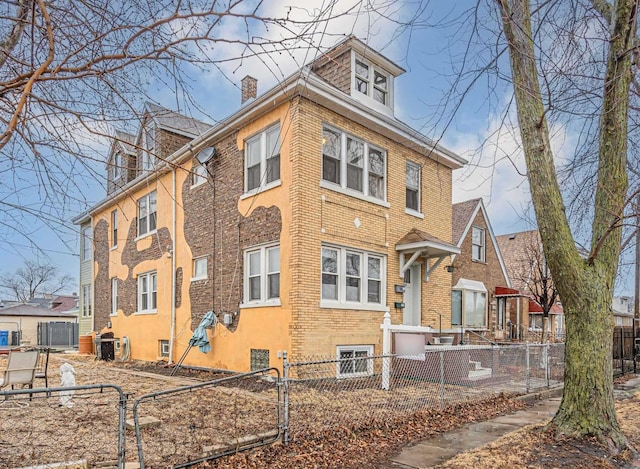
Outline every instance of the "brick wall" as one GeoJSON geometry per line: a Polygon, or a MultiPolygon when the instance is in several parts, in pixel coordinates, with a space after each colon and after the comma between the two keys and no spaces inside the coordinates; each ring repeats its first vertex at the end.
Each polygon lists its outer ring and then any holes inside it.
{"type": "Polygon", "coordinates": [[[351,51],[347,51],[337,57],[329,60],[321,65],[313,67],[313,71],[326,81],[348,95],[351,94],[351,51]]]}
{"type": "Polygon", "coordinates": [[[457,255],[453,264],[454,268],[454,272],[452,276],[452,286],[455,286],[461,278],[483,282],[488,291],[487,299],[488,307],[488,326],[489,330],[494,331],[497,325],[497,302],[495,296],[495,286],[507,286],[507,281],[501,268],[496,248],[491,239],[488,226],[482,211],[480,209],[471,225],[485,229],[485,262],[476,261],[472,260],[472,229],[470,229],[465,237],[461,246],[461,253],[457,255]]]}
{"type": "MultiPolygon", "coordinates": [[[[213,176],[213,183],[209,175],[206,183],[193,187],[188,176],[182,187],[184,214],[184,234],[193,258],[207,256],[207,280],[192,281],[189,289],[192,323],[195,327],[204,313],[214,309],[220,321],[224,312],[237,313],[242,299],[243,273],[243,251],[247,248],[259,244],[279,241],[282,223],[279,207],[257,207],[248,218],[238,211],[238,200],[244,191],[244,151],[238,150],[236,142],[238,137],[235,133],[215,144],[216,156],[209,164],[208,170],[213,176]]],[[[241,316],[234,313],[234,322],[227,327],[232,331],[236,329],[241,316]]],[[[186,279],[191,278],[191,272],[186,272],[186,279]]]]}
{"type": "MultiPolygon", "coordinates": [[[[387,267],[386,296],[388,305],[403,300],[403,295],[394,293],[394,285],[403,283],[399,273],[399,258],[395,248],[395,243],[414,227],[427,232],[447,242],[451,242],[451,170],[421,155],[414,150],[394,142],[327,109],[302,99],[294,110],[292,124],[293,181],[290,199],[295,202],[292,206],[292,226],[290,235],[294,246],[291,256],[292,286],[290,296],[292,314],[291,337],[293,358],[319,354],[335,355],[337,345],[375,345],[377,353],[381,352],[381,339],[380,326],[384,312],[375,311],[320,308],[320,263],[322,243],[330,243],[386,255],[387,267]],[[361,200],[320,186],[322,166],[322,123],[327,123],[387,150],[387,199],[389,207],[361,200]],[[405,166],[407,158],[422,165],[422,205],[425,218],[421,219],[405,213],[405,166]]],[[[432,274],[429,282],[422,282],[422,325],[433,325],[435,316],[429,309],[435,309],[443,314],[443,326],[450,322],[451,301],[450,294],[451,276],[442,267],[432,274]]],[[[392,323],[402,323],[402,310],[391,309],[392,323]]]]}

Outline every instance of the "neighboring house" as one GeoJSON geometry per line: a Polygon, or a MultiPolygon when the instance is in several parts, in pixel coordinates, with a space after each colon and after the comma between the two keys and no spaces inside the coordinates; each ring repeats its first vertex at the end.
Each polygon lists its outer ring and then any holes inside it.
{"type": "Polygon", "coordinates": [[[613,297],[612,309],[615,320],[615,326],[624,326],[629,327],[633,326],[634,320],[633,305],[632,298],[624,296],[619,297],[613,297]]]}
{"type": "MultiPolygon", "coordinates": [[[[539,335],[542,330],[543,318],[543,309],[532,292],[536,288],[539,296],[542,290],[550,292],[553,287],[550,274],[544,267],[544,255],[538,229],[502,235],[496,237],[501,252],[505,263],[512,287],[511,291],[502,292],[510,297],[511,322],[513,331],[511,335],[520,339],[534,339],[529,332],[539,335]],[[539,278],[540,265],[547,273],[544,279],[539,278]]],[[[559,298],[551,305],[546,333],[551,333],[553,338],[562,339],[565,332],[563,309],[559,298]]]]}
{"type": "MultiPolygon", "coordinates": [[[[451,241],[451,173],[466,161],[394,118],[395,84],[404,70],[352,36],[266,93],[257,95],[257,80],[247,76],[242,81],[242,107],[212,127],[150,104],[135,140],[135,152],[128,150],[128,180],[110,181],[108,197],[74,220],[82,232],[81,284],[93,287],[80,302],[81,315],[85,304],[94,305],[86,314],[94,324],[84,333],[112,331],[116,338],[127,337],[133,359],[177,361],[185,351],[194,330],[205,313],[213,309],[219,322],[209,333],[212,349],[206,356],[193,349],[184,360],[186,364],[238,370],[280,367],[284,350],[295,361],[311,356],[350,358],[381,352],[381,328],[384,312],[390,310],[393,323],[433,326],[440,313],[444,327],[451,328],[451,275],[441,262],[460,251],[451,241]]],[[[365,373],[356,361],[343,363],[338,375],[365,373]]],[[[109,161],[115,161],[113,152],[126,150],[114,144],[109,161]]]]}
{"type": "MultiPolygon", "coordinates": [[[[0,308],[0,330],[15,331],[21,331],[21,339],[23,343],[34,345],[38,345],[38,323],[61,322],[69,322],[74,323],[78,320],[74,314],[67,313],[44,307],[27,304],[20,304],[15,306],[0,308]]],[[[9,345],[20,345],[15,343],[9,345]]]]}
{"type": "Polygon", "coordinates": [[[507,271],[482,199],[473,199],[453,205],[453,214],[452,225],[453,239],[461,253],[453,257],[451,265],[453,269],[452,282],[452,324],[454,329],[467,331],[468,338],[473,341],[480,335],[489,339],[501,340],[509,337],[509,304],[506,296],[497,294],[511,287],[507,271]]]}

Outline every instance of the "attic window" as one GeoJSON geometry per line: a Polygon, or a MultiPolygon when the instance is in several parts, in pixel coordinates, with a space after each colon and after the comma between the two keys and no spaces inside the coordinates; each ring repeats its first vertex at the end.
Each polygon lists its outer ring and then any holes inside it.
{"type": "Polygon", "coordinates": [[[112,179],[115,180],[120,177],[121,171],[121,154],[120,152],[116,152],[113,157],[112,166],[112,179]]]}
{"type": "Polygon", "coordinates": [[[155,132],[153,126],[147,124],[144,129],[144,147],[142,165],[142,170],[152,170],[156,164],[155,147],[155,132]]]}
{"type": "Polygon", "coordinates": [[[358,55],[355,60],[354,73],[354,90],[366,96],[376,102],[389,108],[391,100],[389,95],[391,87],[391,76],[386,72],[358,55]]]}

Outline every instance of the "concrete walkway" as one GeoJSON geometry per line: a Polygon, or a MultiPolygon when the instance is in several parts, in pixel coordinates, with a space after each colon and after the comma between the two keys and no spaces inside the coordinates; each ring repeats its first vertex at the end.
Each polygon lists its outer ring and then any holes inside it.
{"type": "MultiPolygon", "coordinates": [[[[406,447],[398,454],[391,458],[389,468],[398,469],[429,468],[445,462],[460,453],[482,446],[522,427],[536,423],[543,423],[549,421],[556,413],[561,400],[562,387],[518,398],[526,401],[535,402],[531,407],[487,421],[469,424],[457,430],[439,435],[423,440],[412,446],[406,447]]],[[[640,391],[640,376],[629,380],[623,384],[616,386],[615,395],[617,399],[624,399],[640,391]]]]}

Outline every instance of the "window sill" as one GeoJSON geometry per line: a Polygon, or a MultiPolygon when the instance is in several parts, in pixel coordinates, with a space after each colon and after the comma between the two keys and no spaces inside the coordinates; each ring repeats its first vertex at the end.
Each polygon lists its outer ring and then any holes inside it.
{"type": "Polygon", "coordinates": [[[142,235],[140,235],[135,238],[134,239],[135,242],[137,242],[145,238],[153,235],[156,234],[157,230],[158,229],[151,231],[142,235]]]}
{"type": "Polygon", "coordinates": [[[157,309],[153,309],[155,310],[151,310],[137,311],[133,314],[137,315],[152,315],[157,314],[157,309]]]}
{"type": "Polygon", "coordinates": [[[485,265],[487,264],[486,260],[480,260],[472,259],[472,262],[480,264],[485,264],[485,265]]]}
{"type": "Polygon", "coordinates": [[[343,303],[332,301],[322,300],[320,303],[320,308],[327,309],[359,310],[363,311],[382,312],[386,312],[389,308],[383,304],[372,304],[350,303],[343,303]]]}
{"type": "Polygon", "coordinates": [[[391,205],[386,201],[375,198],[350,189],[343,188],[342,186],[321,179],[320,183],[320,187],[330,190],[352,197],[368,202],[387,208],[391,205]]]}
{"type": "Polygon", "coordinates": [[[265,307],[277,307],[281,306],[281,302],[280,299],[275,300],[274,298],[274,300],[264,301],[266,302],[261,302],[243,303],[239,305],[240,309],[260,308],[265,307]]]}
{"type": "Polygon", "coordinates": [[[424,219],[424,214],[420,212],[418,212],[412,209],[406,208],[405,209],[405,213],[412,216],[422,219],[424,219]]]}
{"type": "Polygon", "coordinates": [[[193,189],[197,188],[205,184],[206,180],[203,181],[196,184],[194,184],[190,186],[190,190],[193,189]]]}
{"type": "Polygon", "coordinates": [[[196,282],[206,280],[208,280],[208,277],[204,276],[202,277],[193,277],[189,280],[192,282],[196,282]]]}
{"type": "Polygon", "coordinates": [[[281,186],[281,180],[277,180],[270,183],[262,187],[259,187],[246,192],[240,196],[240,200],[242,200],[255,196],[259,194],[267,191],[274,188],[281,186]]]}

